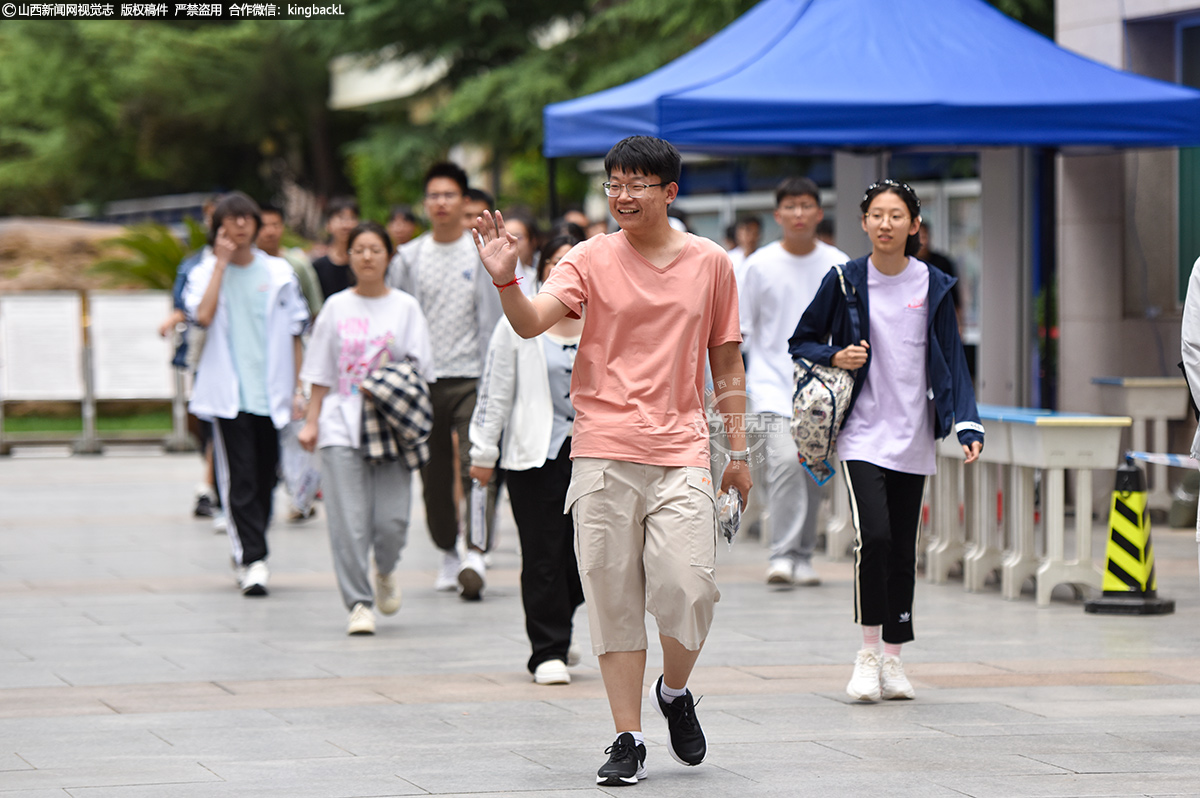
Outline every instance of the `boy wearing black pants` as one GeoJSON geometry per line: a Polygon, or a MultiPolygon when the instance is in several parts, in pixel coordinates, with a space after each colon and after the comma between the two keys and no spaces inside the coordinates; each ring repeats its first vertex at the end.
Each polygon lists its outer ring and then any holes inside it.
{"type": "Polygon", "coordinates": [[[195,416],[214,421],[214,464],[222,505],[226,508],[233,559],[243,595],[266,596],[268,580],[266,530],[270,520],[279,455],[277,430],[304,411],[297,375],[302,357],[300,337],[309,320],[308,308],[291,265],[252,247],[262,220],[258,206],[246,195],[236,191],[222,200],[213,213],[212,250],[189,276],[183,297],[189,316],[208,332],[198,365],[190,408],[195,416]]]}

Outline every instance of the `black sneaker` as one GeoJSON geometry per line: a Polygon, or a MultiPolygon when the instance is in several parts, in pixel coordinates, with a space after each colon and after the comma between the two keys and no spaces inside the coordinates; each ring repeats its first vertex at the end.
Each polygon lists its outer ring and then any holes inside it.
{"type": "Polygon", "coordinates": [[[661,675],[652,688],[652,703],[667,721],[669,732],[669,750],[673,758],[679,763],[689,766],[699,765],[704,760],[706,753],[706,740],[695,713],[695,704],[690,690],[668,703],[662,699],[660,690],[663,679],[661,675]]]}
{"type": "Polygon", "coordinates": [[[194,517],[205,517],[210,518],[214,516],[217,508],[211,497],[206,494],[201,494],[197,499],[196,505],[194,509],[194,517]]]}
{"type": "Polygon", "coordinates": [[[604,751],[611,755],[607,761],[597,772],[597,784],[609,786],[622,786],[635,784],[647,776],[644,764],[646,749],[644,744],[637,744],[632,734],[626,732],[619,735],[611,746],[604,751]]]}

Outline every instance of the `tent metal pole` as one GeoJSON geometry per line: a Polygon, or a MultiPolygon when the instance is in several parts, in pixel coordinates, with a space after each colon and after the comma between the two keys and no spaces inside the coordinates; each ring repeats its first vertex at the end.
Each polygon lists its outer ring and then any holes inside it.
{"type": "Polygon", "coordinates": [[[1058,269],[1057,254],[1058,234],[1057,213],[1058,191],[1057,149],[1044,147],[1037,153],[1037,226],[1035,230],[1037,283],[1033,288],[1043,296],[1042,309],[1043,317],[1038,320],[1040,341],[1039,364],[1039,390],[1041,408],[1058,409],[1058,317],[1060,305],[1058,294],[1058,269]]]}

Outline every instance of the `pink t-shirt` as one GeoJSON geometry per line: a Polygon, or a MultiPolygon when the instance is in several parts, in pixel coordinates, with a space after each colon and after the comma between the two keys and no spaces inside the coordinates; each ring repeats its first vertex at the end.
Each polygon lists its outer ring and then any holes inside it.
{"type": "Polygon", "coordinates": [[[740,342],[737,295],[731,263],[725,251],[714,242],[690,234],[682,251],[665,269],[656,268],[633,248],[623,232],[591,238],[574,247],[552,272],[541,290],[555,296],[577,315],[588,309],[572,377],[571,394],[576,413],[571,457],[592,457],[664,466],[709,466],[708,430],[703,401],[706,350],[728,342],[740,342]]]}
{"type": "Polygon", "coordinates": [[[935,440],[927,371],[929,266],[912,257],[899,275],[889,276],[880,272],[868,261],[867,293],[869,300],[871,363],[865,383],[837,440],[838,457],[843,460],[861,460],[900,472],[929,475],[935,473],[935,440]]]}

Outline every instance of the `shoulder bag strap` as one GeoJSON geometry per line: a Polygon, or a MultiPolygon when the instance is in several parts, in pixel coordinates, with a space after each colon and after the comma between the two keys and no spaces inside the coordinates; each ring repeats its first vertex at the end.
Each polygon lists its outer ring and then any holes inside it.
{"type": "Polygon", "coordinates": [[[852,285],[847,291],[847,285],[841,265],[835,265],[834,268],[837,272],[840,286],[847,303],[847,308],[851,325],[852,336],[851,343],[856,344],[862,339],[861,330],[861,324],[858,303],[857,292],[852,285]]]}

